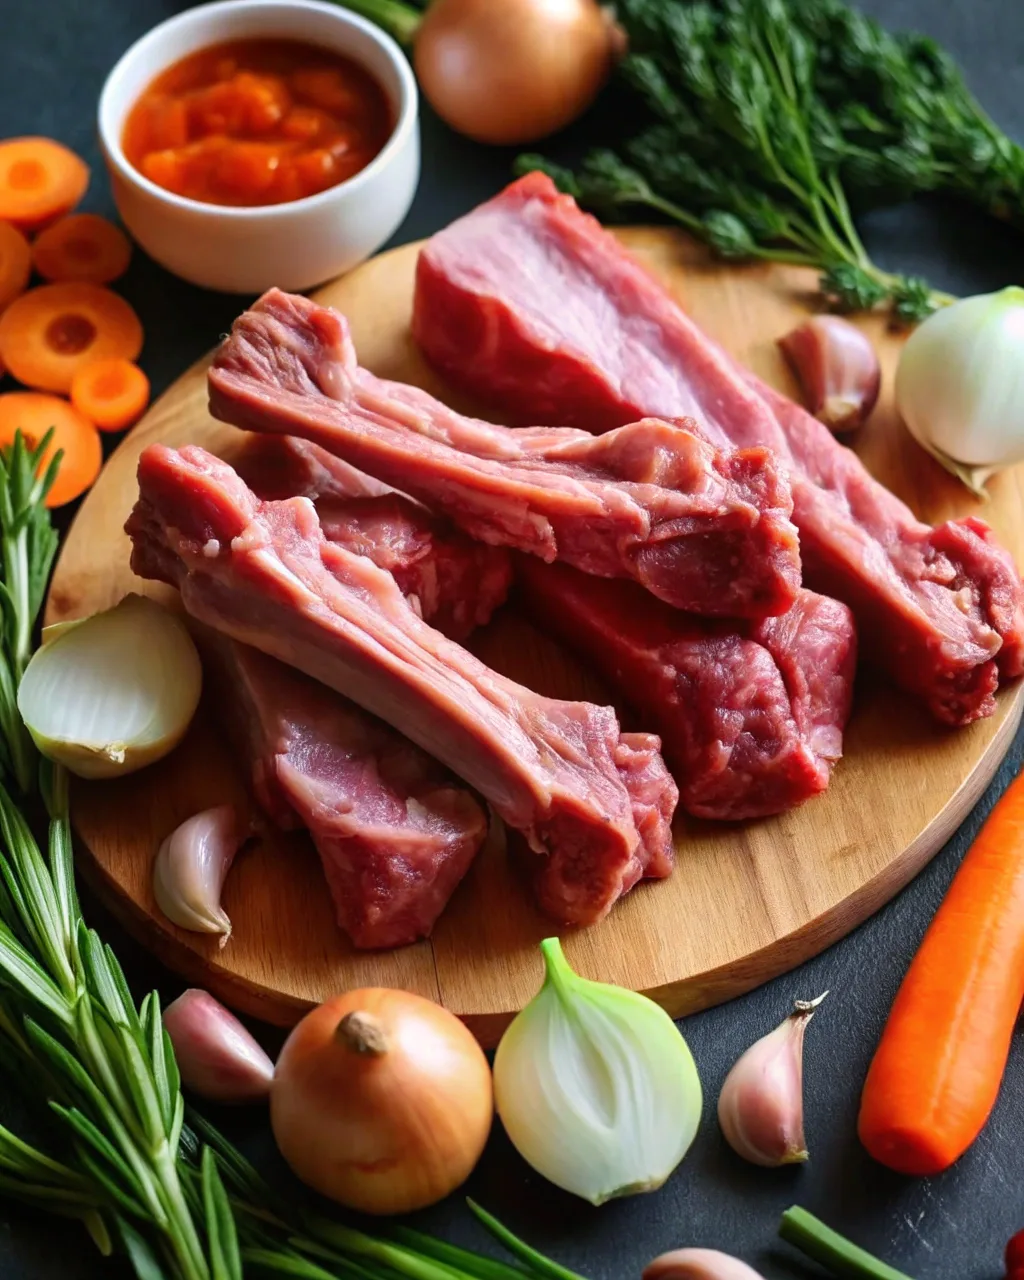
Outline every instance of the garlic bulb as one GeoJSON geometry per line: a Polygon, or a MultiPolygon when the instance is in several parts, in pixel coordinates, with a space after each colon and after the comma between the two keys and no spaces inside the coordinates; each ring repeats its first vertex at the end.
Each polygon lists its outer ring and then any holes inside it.
{"type": "Polygon", "coordinates": [[[158,906],[167,918],[181,927],[196,932],[220,934],[223,948],[231,932],[231,921],[219,903],[223,884],[234,857],[245,837],[232,806],[224,805],[198,813],[180,825],[161,844],[153,867],[153,891],[158,906]]]}
{"type": "Polygon", "coordinates": [[[881,370],[878,357],[867,335],[848,321],[833,315],[819,315],[809,319],[779,340],[778,344],[789,361],[801,384],[809,410],[837,434],[853,430],[862,425],[870,415],[878,399],[881,383],[881,370]]]}
{"type": "Polygon", "coordinates": [[[204,989],[189,989],[167,1007],[163,1016],[164,1025],[175,1051],[175,1057],[183,1083],[204,1098],[221,1102],[252,1102],[268,1097],[275,1069],[269,1057],[239,1020],[204,989]]]}
{"type": "Polygon", "coordinates": [[[898,365],[895,386],[896,404],[912,436],[938,461],[981,497],[985,482],[996,470],[1024,460],[1024,289],[1012,285],[996,293],[962,299],[930,315],[907,340],[898,365]]]}
{"type": "Polygon", "coordinates": [[[759,1274],[745,1263],[735,1258],[715,1250],[696,1248],[687,1248],[668,1252],[657,1257],[644,1269],[641,1280],[762,1280],[759,1274]]]}
{"type": "Polygon", "coordinates": [[[804,1033],[814,1011],[825,997],[826,993],[812,1001],[796,1001],[794,1011],[780,1026],[748,1048],[729,1071],[719,1096],[718,1115],[722,1132],[732,1148],[747,1161],[766,1167],[803,1162],[808,1158],[804,1134],[802,1089],[804,1033]]]}
{"type": "Polygon", "coordinates": [[[702,1100],[700,1083],[689,1048],[667,1014],[645,996],[617,987],[585,980],[572,972],[555,937],[540,944],[547,971],[540,992],[510,1025],[500,1043],[493,1065],[496,1107],[513,1144],[528,1163],[556,1185],[597,1205],[615,1197],[655,1189],[664,1183],[691,1145],[700,1119],[702,1100]]]}
{"type": "Polygon", "coordinates": [[[33,656],[17,692],[18,708],[40,752],[83,778],[104,778],[125,775],[167,755],[184,735],[199,703],[202,670],[196,648],[181,619],[149,598],[131,594],[104,612],[47,629],[43,646],[33,656]]]}

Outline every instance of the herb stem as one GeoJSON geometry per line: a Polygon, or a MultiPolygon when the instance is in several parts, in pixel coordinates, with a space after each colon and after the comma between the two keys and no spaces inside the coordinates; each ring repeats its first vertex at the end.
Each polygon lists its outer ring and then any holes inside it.
{"type": "Polygon", "coordinates": [[[343,7],[351,10],[379,25],[392,35],[399,44],[408,47],[412,45],[423,16],[420,12],[400,0],[334,0],[343,7]]]}
{"type": "Polygon", "coordinates": [[[903,1273],[898,1271],[852,1243],[799,1206],[793,1206],[783,1213],[779,1228],[779,1238],[794,1246],[808,1257],[822,1264],[835,1275],[853,1280],[911,1280],[903,1273]]]}
{"type": "Polygon", "coordinates": [[[524,1242],[472,1199],[467,1198],[466,1202],[471,1211],[486,1229],[516,1257],[539,1277],[544,1277],[548,1280],[584,1280],[581,1276],[545,1257],[524,1242]]]}

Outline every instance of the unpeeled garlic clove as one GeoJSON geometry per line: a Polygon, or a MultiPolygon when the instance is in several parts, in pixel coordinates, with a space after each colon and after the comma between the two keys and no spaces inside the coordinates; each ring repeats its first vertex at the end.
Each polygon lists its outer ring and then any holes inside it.
{"type": "Polygon", "coordinates": [[[697,1248],[685,1248],[664,1253],[649,1263],[642,1274],[642,1280],[762,1280],[761,1276],[744,1262],[716,1250],[697,1248]]]}
{"type": "Polygon", "coordinates": [[[245,836],[233,807],[224,805],[198,813],[180,825],[161,844],[154,863],[153,888],[157,904],[166,917],[184,929],[221,935],[221,946],[225,945],[231,931],[231,921],[219,903],[223,884],[234,857],[245,836]]]}
{"type": "Polygon", "coordinates": [[[163,1022],[172,1043],[182,1082],[202,1097],[218,1102],[241,1103],[261,1100],[268,1096],[274,1072],[273,1062],[238,1019],[203,989],[188,989],[164,1011],[163,1022]]]}
{"type": "Polygon", "coordinates": [[[802,1090],[804,1034],[813,1012],[825,997],[826,993],[811,1002],[796,1001],[794,1011],[781,1025],[747,1049],[730,1070],[722,1087],[718,1103],[718,1117],[723,1134],[731,1147],[744,1159],[761,1166],[772,1167],[805,1161],[808,1157],[804,1135],[802,1090]]]}
{"type": "Polygon", "coordinates": [[[877,355],[868,337],[858,328],[838,316],[820,315],[811,318],[780,339],[778,344],[790,363],[802,387],[808,409],[837,434],[854,430],[866,421],[878,400],[881,383],[881,369],[877,355]]]}

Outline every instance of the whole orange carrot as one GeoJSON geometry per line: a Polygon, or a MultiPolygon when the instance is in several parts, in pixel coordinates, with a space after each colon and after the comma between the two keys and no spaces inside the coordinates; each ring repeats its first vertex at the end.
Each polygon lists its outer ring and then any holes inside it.
{"type": "Polygon", "coordinates": [[[1013,781],[988,818],[964,860],[901,986],[865,1082],[858,1127],[862,1143],[874,1158],[898,1172],[928,1176],[948,1168],[978,1136],[996,1100],[1024,990],[1024,774],[1013,781]]]}

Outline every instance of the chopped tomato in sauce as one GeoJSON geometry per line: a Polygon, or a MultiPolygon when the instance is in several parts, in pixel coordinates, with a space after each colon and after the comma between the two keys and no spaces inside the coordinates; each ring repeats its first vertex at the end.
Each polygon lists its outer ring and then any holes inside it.
{"type": "Polygon", "coordinates": [[[304,198],[341,183],[366,167],[385,145],[394,124],[385,91],[363,67],[344,57],[304,43],[278,40],[249,40],[213,46],[186,57],[157,76],[130,110],[121,140],[127,160],[152,182],[178,195],[207,203],[238,206],[271,205],[304,198]]]}

